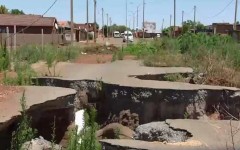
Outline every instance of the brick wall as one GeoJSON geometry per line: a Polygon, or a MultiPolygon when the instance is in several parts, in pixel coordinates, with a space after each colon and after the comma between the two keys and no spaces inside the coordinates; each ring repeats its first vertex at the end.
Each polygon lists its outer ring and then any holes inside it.
{"type": "MultiPolygon", "coordinates": [[[[44,30],[44,34],[52,34],[57,32],[55,28],[53,27],[48,26],[50,27],[48,27],[34,26],[26,28],[25,26],[17,26],[16,28],[16,32],[17,32],[21,33],[23,29],[25,29],[24,32],[26,34],[41,34],[42,29],[44,30]]],[[[0,31],[4,31],[5,34],[6,32],[6,30],[7,26],[0,26],[0,31]]],[[[9,33],[14,33],[14,27],[12,26],[7,27],[9,28],[9,33]]]]}
{"type": "MultiPolygon", "coordinates": [[[[17,34],[16,37],[16,46],[21,46],[30,44],[35,45],[40,45],[42,42],[42,35],[40,34],[17,34]]],[[[43,39],[44,44],[56,44],[54,45],[62,44],[64,40],[61,34],[44,34],[43,39]]],[[[10,48],[11,47],[14,46],[14,38],[13,34],[10,34],[10,38],[8,39],[10,48]]],[[[3,43],[7,36],[7,34],[5,33],[0,33],[0,41],[3,43]]]]}

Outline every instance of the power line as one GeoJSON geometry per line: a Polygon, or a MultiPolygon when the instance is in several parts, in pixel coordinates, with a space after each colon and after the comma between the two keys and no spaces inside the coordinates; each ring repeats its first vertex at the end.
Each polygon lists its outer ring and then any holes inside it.
{"type": "Polygon", "coordinates": [[[37,22],[41,19],[42,19],[43,16],[49,12],[56,3],[58,0],[55,0],[51,6],[37,19],[31,23],[31,24],[24,28],[22,30],[15,33],[5,38],[5,40],[17,34],[18,33],[23,32],[37,22]]]}
{"type": "Polygon", "coordinates": [[[218,16],[224,12],[233,2],[235,0],[231,0],[220,12],[215,15],[211,17],[207,17],[210,18],[214,18],[218,16]]]}

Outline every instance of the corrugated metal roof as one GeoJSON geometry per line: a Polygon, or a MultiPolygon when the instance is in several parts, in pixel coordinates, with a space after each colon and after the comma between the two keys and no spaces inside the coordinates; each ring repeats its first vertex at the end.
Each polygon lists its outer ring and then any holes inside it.
{"type": "Polygon", "coordinates": [[[39,15],[18,15],[4,14],[0,14],[0,25],[9,26],[15,26],[13,25],[22,26],[30,26],[28,25],[35,26],[54,26],[54,24],[56,21],[57,20],[53,17],[43,17],[39,15]],[[33,24],[32,23],[37,20],[39,20],[33,24]]]}

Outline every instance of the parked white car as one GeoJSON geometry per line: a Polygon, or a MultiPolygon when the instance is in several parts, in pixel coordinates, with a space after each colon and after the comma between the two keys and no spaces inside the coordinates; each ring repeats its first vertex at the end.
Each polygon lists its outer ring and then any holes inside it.
{"type": "Polygon", "coordinates": [[[113,36],[115,38],[120,38],[121,36],[119,31],[114,31],[113,36]]]}
{"type": "Polygon", "coordinates": [[[131,31],[125,31],[124,34],[123,38],[123,42],[128,42],[126,41],[130,42],[133,42],[134,40],[134,39],[133,35],[131,31]]]}

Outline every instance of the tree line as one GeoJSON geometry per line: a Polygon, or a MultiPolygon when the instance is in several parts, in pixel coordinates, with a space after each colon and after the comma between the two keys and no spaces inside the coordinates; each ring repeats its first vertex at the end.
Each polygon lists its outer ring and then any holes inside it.
{"type": "Polygon", "coordinates": [[[0,5],[0,14],[13,14],[17,15],[26,14],[22,11],[24,10],[14,9],[9,9],[5,6],[4,5],[0,5]]]}

